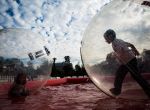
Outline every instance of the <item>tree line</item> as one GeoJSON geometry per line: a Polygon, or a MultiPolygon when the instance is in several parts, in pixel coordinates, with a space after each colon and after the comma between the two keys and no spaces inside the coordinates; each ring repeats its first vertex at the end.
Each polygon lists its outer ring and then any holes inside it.
{"type": "Polygon", "coordinates": [[[54,77],[59,77],[63,78],[64,77],[69,77],[67,76],[71,77],[76,76],[76,77],[83,76],[87,76],[86,70],[85,70],[84,66],[81,66],[78,64],[75,65],[75,68],[73,68],[73,66],[71,62],[70,61],[70,56],[65,56],[64,59],[65,61],[60,63],[56,63],[56,58],[53,58],[53,63],[51,76],[54,77]]]}
{"type": "Polygon", "coordinates": [[[34,78],[36,78],[40,75],[48,75],[48,74],[52,77],[61,77],[61,78],[70,76],[70,77],[74,76],[79,77],[79,76],[83,76],[87,75],[87,74],[84,67],[80,67],[80,65],[76,64],[74,69],[73,66],[71,62],[70,63],[70,58],[71,57],[67,56],[64,57],[65,61],[60,63],[55,63],[56,59],[57,58],[53,58],[53,62],[48,61],[48,60],[49,59],[45,60],[35,68],[35,64],[30,60],[29,60],[26,65],[21,59],[17,58],[5,58],[1,56],[0,57],[0,77],[9,77],[16,76],[20,71],[24,71],[26,73],[29,80],[34,80],[34,78]],[[51,75],[50,73],[51,71],[51,75]]]}
{"type": "MultiPolygon", "coordinates": [[[[119,64],[116,58],[114,57],[112,52],[110,53],[108,53],[105,60],[99,63],[98,63],[91,67],[91,71],[98,73],[104,74],[107,75],[114,74],[119,66],[119,64]]],[[[137,58],[138,64],[138,66],[140,73],[150,73],[150,50],[146,49],[143,49],[142,54],[141,52],[140,57],[137,58]]]]}

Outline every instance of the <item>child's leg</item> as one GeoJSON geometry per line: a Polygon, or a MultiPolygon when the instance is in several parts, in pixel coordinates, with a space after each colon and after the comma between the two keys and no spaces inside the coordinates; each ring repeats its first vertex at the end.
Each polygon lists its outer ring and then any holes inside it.
{"type": "Polygon", "coordinates": [[[143,78],[139,72],[138,68],[137,67],[137,62],[136,58],[132,60],[131,60],[127,65],[130,72],[132,76],[138,83],[143,89],[144,91],[148,96],[149,98],[150,96],[150,86],[147,81],[143,78]]]}
{"type": "Polygon", "coordinates": [[[115,95],[119,95],[121,93],[122,85],[124,79],[128,71],[128,70],[125,65],[121,65],[118,69],[116,73],[114,85],[114,88],[110,89],[111,92],[115,95]]]}
{"type": "Polygon", "coordinates": [[[114,86],[116,89],[117,90],[121,91],[123,81],[128,71],[128,70],[125,65],[121,65],[118,69],[116,73],[115,82],[114,81],[114,86]]]}

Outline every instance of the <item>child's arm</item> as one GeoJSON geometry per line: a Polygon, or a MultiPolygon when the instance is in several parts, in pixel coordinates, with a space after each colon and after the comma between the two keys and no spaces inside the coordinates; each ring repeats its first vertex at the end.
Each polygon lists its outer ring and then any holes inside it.
{"type": "Polygon", "coordinates": [[[140,54],[133,44],[126,42],[129,48],[130,46],[131,48],[131,49],[134,53],[136,56],[140,55],[140,54]]]}

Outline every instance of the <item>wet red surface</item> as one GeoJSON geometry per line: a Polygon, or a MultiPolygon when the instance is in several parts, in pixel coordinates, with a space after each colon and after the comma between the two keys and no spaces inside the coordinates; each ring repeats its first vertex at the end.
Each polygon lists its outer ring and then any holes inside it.
{"type": "MultiPolygon", "coordinates": [[[[31,91],[33,91],[37,89],[37,88],[41,88],[43,86],[56,86],[64,84],[74,84],[87,83],[92,81],[88,78],[84,77],[85,78],[66,78],[54,79],[44,80],[40,80],[28,81],[26,85],[26,88],[31,91]]],[[[12,82],[2,82],[4,83],[0,83],[0,95],[5,94],[8,92],[12,84],[12,82]]]]}
{"type": "Polygon", "coordinates": [[[86,83],[84,84],[73,84],[69,85],[51,86],[42,88],[39,92],[36,92],[25,98],[11,99],[13,100],[8,99],[6,95],[5,97],[4,95],[0,97],[0,110],[150,110],[150,101],[148,100],[137,100],[117,99],[113,99],[108,97],[97,89],[92,83],[86,83]]]}

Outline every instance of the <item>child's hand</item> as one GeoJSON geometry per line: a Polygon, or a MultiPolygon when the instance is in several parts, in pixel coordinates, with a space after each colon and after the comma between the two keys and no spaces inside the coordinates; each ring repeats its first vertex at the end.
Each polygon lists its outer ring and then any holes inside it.
{"type": "Polygon", "coordinates": [[[135,48],[133,51],[135,55],[135,56],[139,56],[140,54],[135,48]]]}
{"type": "Polygon", "coordinates": [[[135,56],[139,56],[140,54],[133,44],[127,42],[125,43],[129,46],[127,47],[131,47],[131,49],[135,55],[135,56]]]}

